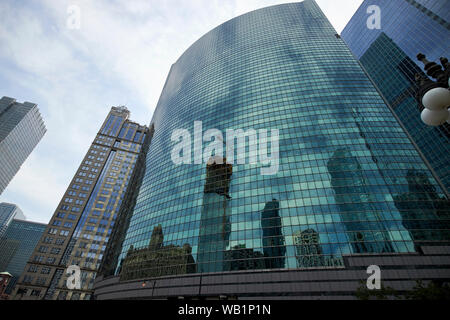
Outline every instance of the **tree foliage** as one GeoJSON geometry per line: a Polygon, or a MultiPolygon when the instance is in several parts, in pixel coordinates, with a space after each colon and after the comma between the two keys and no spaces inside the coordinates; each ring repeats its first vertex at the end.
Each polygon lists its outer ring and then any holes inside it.
{"type": "Polygon", "coordinates": [[[369,290],[365,282],[361,280],[361,286],[357,289],[355,294],[358,299],[363,300],[385,300],[389,299],[414,300],[450,300],[450,287],[447,282],[430,281],[425,285],[422,280],[416,280],[416,284],[411,291],[402,291],[396,290],[390,287],[386,287],[382,285],[380,289],[369,290]]]}

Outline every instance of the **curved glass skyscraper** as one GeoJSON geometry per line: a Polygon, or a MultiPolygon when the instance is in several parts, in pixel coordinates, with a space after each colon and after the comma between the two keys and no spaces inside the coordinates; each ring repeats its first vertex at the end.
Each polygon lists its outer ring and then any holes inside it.
{"type": "Polygon", "coordinates": [[[197,296],[215,297],[308,296],[327,294],[338,296],[351,295],[360,278],[367,278],[366,269],[370,260],[356,260],[361,256],[376,258],[381,266],[387,255],[393,265],[400,265],[405,257],[422,255],[418,248],[445,244],[449,239],[449,209],[447,199],[407,135],[362,69],[314,1],[308,0],[300,3],[272,6],[239,16],[215,28],[192,45],[171,68],[151,123],[155,131],[147,154],[145,170],[134,209],[122,218],[127,228],[109,244],[94,293],[99,299],[144,297],[197,296]],[[401,205],[408,196],[418,200],[414,206],[401,205]],[[241,129],[240,141],[227,133],[241,129]],[[182,159],[181,164],[174,160],[174,150],[182,159]],[[302,286],[302,281],[315,283],[302,286]]]}

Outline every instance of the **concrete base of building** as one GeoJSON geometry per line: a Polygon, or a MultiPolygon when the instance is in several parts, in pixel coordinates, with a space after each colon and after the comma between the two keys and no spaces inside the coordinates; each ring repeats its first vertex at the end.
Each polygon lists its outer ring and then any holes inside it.
{"type": "Polygon", "coordinates": [[[119,276],[108,277],[98,276],[94,285],[94,298],[99,300],[122,299],[275,299],[318,299],[329,300],[358,299],[356,292],[358,288],[365,286],[368,278],[367,268],[372,265],[377,265],[381,271],[381,284],[385,287],[390,287],[401,292],[406,292],[410,290],[417,284],[417,280],[421,280],[425,283],[430,280],[444,282],[450,282],[450,246],[421,246],[421,253],[392,254],[365,254],[344,256],[344,266],[340,268],[277,269],[263,270],[251,270],[231,272],[191,274],[125,281],[121,281],[119,276]]]}

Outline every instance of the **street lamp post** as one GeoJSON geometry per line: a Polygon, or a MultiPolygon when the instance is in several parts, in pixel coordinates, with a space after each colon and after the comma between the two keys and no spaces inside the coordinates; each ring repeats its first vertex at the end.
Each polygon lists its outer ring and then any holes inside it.
{"type": "Polygon", "coordinates": [[[435,79],[437,81],[433,81],[426,77],[416,73],[415,78],[419,87],[416,93],[416,98],[419,104],[423,109],[421,113],[421,118],[424,123],[431,126],[439,126],[445,124],[446,122],[450,124],[450,88],[450,64],[447,58],[440,57],[441,65],[427,60],[424,54],[419,53],[416,58],[423,63],[427,75],[435,79]]]}

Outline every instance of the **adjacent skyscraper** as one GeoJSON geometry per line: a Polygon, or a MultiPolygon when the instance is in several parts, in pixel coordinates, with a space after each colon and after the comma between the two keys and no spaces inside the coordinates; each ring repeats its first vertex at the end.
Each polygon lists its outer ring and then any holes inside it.
{"type": "Polygon", "coordinates": [[[15,217],[9,225],[2,237],[0,237],[0,271],[5,272],[9,272],[12,276],[5,291],[7,295],[11,294],[15,284],[24,270],[26,265],[34,250],[46,227],[46,224],[39,223],[22,220],[23,218],[15,217]]]}
{"type": "Polygon", "coordinates": [[[450,48],[448,44],[450,37],[450,0],[367,0],[361,5],[342,32],[342,39],[346,42],[353,53],[363,66],[423,154],[433,169],[436,176],[444,186],[448,197],[450,190],[450,125],[446,124],[436,127],[428,126],[421,121],[420,114],[421,110],[415,98],[415,93],[418,87],[415,81],[415,74],[420,74],[426,77],[423,71],[423,65],[417,59],[417,53],[424,53],[429,61],[439,61],[439,57],[450,56],[450,48]],[[380,19],[379,25],[370,26],[372,19],[380,19]],[[373,6],[378,6],[379,12],[372,11],[373,6]]]}
{"type": "Polygon", "coordinates": [[[17,205],[3,202],[4,203],[0,203],[0,237],[2,237],[6,231],[9,225],[13,220],[14,219],[21,219],[25,220],[26,218],[22,211],[17,205]]]}
{"type": "Polygon", "coordinates": [[[148,138],[148,128],[128,120],[130,113],[125,107],[112,107],[108,115],[59,204],[35,250],[15,290],[15,299],[60,299],[85,300],[90,299],[94,279],[101,260],[119,209],[123,199],[143,144],[148,138]],[[81,269],[81,287],[74,290],[68,290],[66,283],[68,276],[65,272],[69,265],[78,265],[81,269]]]}
{"type": "Polygon", "coordinates": [[[38,143],[42,138],[46,131],[46,129],[37,105],[29,102],[19,103],[13,98],[5,97],[0,98],[0,195],[17,172],[21,166],[38,143]]]}
{"type": "MultiPolygon", "coordinates": [[[[361,280],[367,280],[367,265],[389,266],[383,276],[395,286],[411,286],[411,279],[427,277],[448,277],[450,267],[445,261],[440,270],[429,264],[449,242],[449,208],[446,196],[417,150],[360,65],[313,0],[299,3],[273,6],[239,16],[213,29],[192,45],[172,66],[151,122],[155,131],[147,153],[143,178],[133,209],[127,212],[129,224],[115,242],[114,253],[95,282],[97,299],[189,297],[217,298],[221,297],[254,298],[282,296],[301,298],[352,298],[361,280]],[[154,277],[143,272],[152,268],[161,268],[159,257],[164,251],[169,258],[172,251],[190,245],[197,268],[183,269],[174,277],[154,277]],[[215,145],[231,146],[232,140],[220,141],[217,133],[240,129],[246,145],[238,148],[236,155],[249,155],[244,163],[217,155],[211,160],[209,152],[213,133],[215,145]],[[179,132],[194,148],[193,156],[183,164],[175,164],[171,156],[179,132]],[[262,175],[264,147],[279,145],[279,171],[262,175]],[[421,207],[407,209],[409,214],[403,216],[398,207],[405,194],[420,199],[421,207]],[[246,138],[254,131],[279,129],[279,140],[273,140],[268,137],[246,138]],[[442,223],[438,231],[428,222],[437,202],[444,208],[436,218],[442,223]],[[159,254],[138,254],[158,242],[159,254]],[[422,178],[413,181],[424,188],[409,183],[412,169],[422,178]],[[135,258],[132,273],[125,273],[126,262],[135,258]],[[202,122],[204,136],[195,131],[195,121],[202,122]],[[414,238],[417,230],[423,241],[419,251],[414,238]],[[258,151],[258,162],[250,163],[250,152],[258,151]],[[199,146],[202,138],[207,147],[203,151],[199,146]],[[431,190],[426,198],[421,195],[424,190],[431,190]]],[[[172,260],[166,259],[166,269],[182,265],[177,255],[172,260]]]]}

